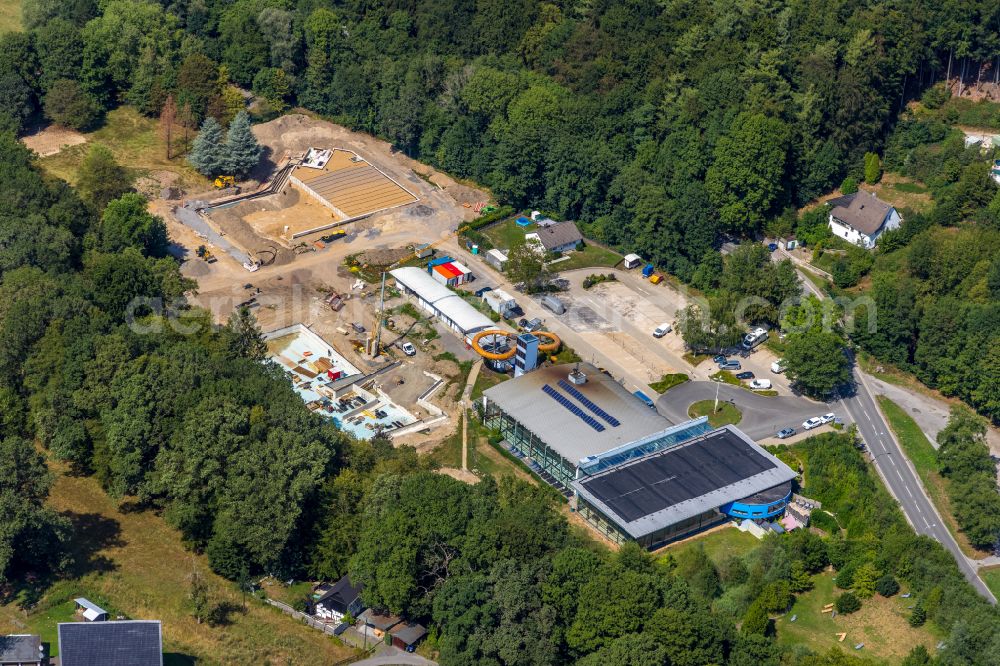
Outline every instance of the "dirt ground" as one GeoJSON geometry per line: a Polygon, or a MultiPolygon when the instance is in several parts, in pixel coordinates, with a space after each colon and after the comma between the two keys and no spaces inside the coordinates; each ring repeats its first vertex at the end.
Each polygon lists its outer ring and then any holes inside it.
{"type": "Polygon", "coordinates": [[[54,126],[53,125],[22,138],[22,142],[30,149],[42,157],[53,155],[58,153],[65,147],[86,143],[86,138],[83,134],[71,129],[54,126]]]}

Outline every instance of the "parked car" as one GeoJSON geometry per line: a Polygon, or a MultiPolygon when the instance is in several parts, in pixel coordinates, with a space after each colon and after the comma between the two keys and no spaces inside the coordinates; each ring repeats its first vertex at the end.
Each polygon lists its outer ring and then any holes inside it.
{"type": "Polygon", "coordinates": [[[786,368],[785,363],[783,359],[779,359],[771,364],[771,372],[776,374],[780,374],[784,372],[786,368]]]}
{"type": "Polygon", "coordinates": [[[361,323],[355,322],[351,324],[352,328],[358,333],[362,333],[366,332],[366,329],[361,323]]]}
{"type": "Polygon", "coordinates": [[[401,348],[406,355],[411,357],[416,355],[416,349],[412,343],[408,341],[402,343],[401,348]]]}
{"type": "Polygon", "coordinates": [[[741,366],[740,362],[736,360],[728,360],[724,362],[717,365],[720,370],[740,370],[741,366]]]}
{"type": "Polygon", "coordinates": [[[749,371],[745,371],[739,373],[735,375],[737,379],[744,380],[749,380],[754,379],[755,376],[753,372],[749,371]]]}
{"type": "Polygon", "coordinates": [[[764,390],[771,389],[772,385],[770,379],[755,379],[750,382],[749,387],[753,390],[764,390]]]}
{"type": "Polygon", "coordinates": [[[820,417],[811,417],[802,423],[803,430],[810,430],[819,427],[823,424],[820,417]]]}
{"type": "Polygon", "coordinates": [[[768,250],[771,252],[777,251],[778,247],[777,243],[772,242],[767,245],[768,250]]]}
{"type": "Polygon", "coordinates": [[[725,355],[719,354],[721,355],[718,355],[713,358],[713,362],[720,364],[726,362],[727,358],[725,355]]]}
{"type": "Polygon", "coordinates": [[[802,425],[805,430],[810,430],[834,421],[835,417],[834,413],[828,413],[821,416],[813,417],[805,421],[802,425]]]}
{"type": "Polygon", "coordinates": [[[667,333],[671,332],[672,328],[670,324],[666,323],[663,323],[654,330],[652,334],[654,338],[660,338],[664,337],[667,333]]]}
{"type": "Polygon", "coordinates": [[[475,291],[475,295],[480,298],[486,293],[493,290],[493,287],[487,286],[479,289],[475,291]]]}
{"type": "Polygon", "coordinates": [[[784,439],[793,436],[796,432],[794,428],[784,428],[776,433],[776,436],[780,439],[784,439]]]}
{"type": "Polygon", "coordinates": [[[542,325],[542,320],[539,318],[534,318],[530,320],[521,320],[525,323],[521,326],[523,330],[529,332],[534,332],[541,329],[542,325]]]}

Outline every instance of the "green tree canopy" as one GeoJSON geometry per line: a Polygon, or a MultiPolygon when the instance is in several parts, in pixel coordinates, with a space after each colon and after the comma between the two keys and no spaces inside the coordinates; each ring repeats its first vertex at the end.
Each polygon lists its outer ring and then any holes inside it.
{"type": "Polygon", "coordinates": [[[123,195],[131,189],[133,180],[130,172],[119,164],[109,149],[101,144],[96,144],[91,147],[78,170],[78,187],[83,197],[90,201],[98,210],[102,209],[111,201],[123,195]]]}
{"type": "Polygon", "coordinates": [[[813,329],[792,337],[787,342],[784,357],[789,378],[806,393],[818,397],[828,396],[837,389],[851,383],[851,364],[845,354],[843,340],[835,333],[813,329]]]}

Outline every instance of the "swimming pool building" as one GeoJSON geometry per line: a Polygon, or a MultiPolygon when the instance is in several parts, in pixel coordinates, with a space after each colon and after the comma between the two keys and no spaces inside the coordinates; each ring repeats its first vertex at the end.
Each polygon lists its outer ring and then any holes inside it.
{"type": "Polygon", "coordinates": [[[509,450],[537,474],[571,499],[580,515],[599,532],[615,542],[635,541],[650,549],[728,519],[770,520],[782,514],[790,496],[795,472],[732,425],[713,429],[703,417],[675,425],[588,363],[575,368],[565,365],[542,368],[485,390],[480,407],[487,425],[500,431],[509,450]]]}

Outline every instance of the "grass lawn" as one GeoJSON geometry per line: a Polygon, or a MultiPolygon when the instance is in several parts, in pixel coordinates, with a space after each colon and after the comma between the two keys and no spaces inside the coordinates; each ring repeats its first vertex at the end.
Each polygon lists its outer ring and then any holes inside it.
{"type": "Polygon", "coordinates": [[[823,293],[827,293],[830,283],[826,278],[822,277],[807,269],[799,267],[801,268],[800,272],[807,279],[818,289],[823,293]]]}
{"type": "Polygon", "coordinates": [[[959,529],[950,505],[950,499],[947,493],[948,480],[941,476],[937,467],[936,451],[914,420],[900,407],[885,396],[877,396],[879,404],[899,442],[907,456],[912,462],[931,500],[943,518],[944,522],[966,556],[975,558],[982,557],[985,553],[975,549],[959,529]]]}
{"type": "Polygon", "coordinates": [[[688,374],[683,373],[664,374],[659,381],[649,384],[650,388],[661,394],[672,388],[689,380],[688,374]]]}
{"type": "Polygon", "coordinates": [[[181,157],[166,160],[163,140],[160,135],[157,120],[143,116],[132,107],[123,106],[108,113],[104,124],[101,128],[85,134],[88,142],[67,148],[55,155],[40,158],[39,163],[48,172],[75,185],[77,177],[77,170],[92,144],[99,143],[110,149],[118,162],[133,169],[140,175],[154,171],[169,171],[179,174],[181,188],[192,190],[204,190],[211,187],[210,181],[200,175],[181,157]]]}
{"type": "Polygon", "coordinates": [[[466,416],[463,414],[459,416],[456,430],[439,444],[429,455],[430,458],[444,467],[461,468],[462,436],[462,420],[466,416]]]}
{"type": "Polygon", "coordinates": [[[471,398],[474,402],[481,397],[484,391],[511,378],[509,375],[499,373],[491,370],[484,365],[481,369],[474,384],[471,394],[471,398]]]}
{"type": "Polygon", "coordinates": [[[671,553],[676,555],[686,550],[697,547],[703,547],[707,556],[717,565],[721,564],[730,555],[742,556],[760,545],[761,541],[747,532],[740,531],[733,526],[725,526],[681,542],[667,546],[663,554],[671,553]]]}
{"type": "Polygon", "coordinates": [[[526,227],[521,227],[516,224],[516,217],[497,224],[482,233],[487,237],[494,246],[503,250],[508,250],[514,245],[524,239],[525,234],[535,232],[538,230],[537,224],[533,223],[526,227]]]}
{"type": "Polygon", "coordinates": [[[912,628],[907,621],[913,599],[903,599],[897,595],[888,599],[877,596],[862,601],[862,608],[856,613],[832,617],[832,613],[821,613],[823,606],[833,602],[842,591],[835,588],[831,571],[813,577],[816,586],[809,592],[798,595],[791,610],[776,620],[777,642],[782,646],[804,645],[819,653],[824,653],[832,647],[838,647],[847,653],[874,658],[890,663],[899,663],[916,644],[923,644],[933,655],[938,639],[926,628],[912,628]],[[840,631],[847,634],[843,642],[838,641],[840,631]],[[853,648],[863,642],[865,647],[859,651],[853,648]],[[795,622],[790,622],[793,615],[798,617],[795,622]]]}
{"type": "Polygon", "coordinates": [[[727,370],[722,370],[710,375],[709,378],[714,381],[719,381],[726,384],[737,386],[741,386],[742,384],[740,380],[736,378],[734,374],[727,370]]]}
{"type": "Polygon", "coordinates": [[[281,663],[285,664],[332,663],[353,654],[348,648],[251,598],[245,614],[240,610],[241,596],[233,584],[211,573],[204,555],[195,554],[183,547],[179,533],[151,511],[121,511],[92,478],[67,476],[63,467],[53,465],[56,476],[49,504],[72,520],[75,534],[72,542],[76,563],[68,579],[44,590],[36,610],[25,614],[16,601],[0,607],[0,633],[24,633],[26,626],[50,641],[55,637],[55,625],[72,614],[72,597],[85,596],[116,614],[162,621],[166,663],[281,663]],[[188,607],[189,576],[194,569],[203,574],[213,602],[229,602],[235,609],[226,625],[214,627],[196,623],[188,607]]]}
{"type": "Polygon", "coordinates": [[[920,183],[914,181],[902,175],[886,171],[878,184],[871,186],[865,186],[865,189],[873,190],[878,197],[899,209],[907,208],[917,212],[926,212],[933,204],[933,199],[928,189],[920,183]]]}
{"type": "Polygon", "coordinates": [[[687,352],[683,354],[682,358],[694,367],[696,367],[702,362],[707,359],[713,358],[708,354],[698,354],[691,352],[687,352]]]}
{"type": "Polygon", "coordinates": [[[283,582],[270,577],[261,582],[261,586],[266,592],[268,597],[285,603],[294,607],[295,603],[303,598],[311,596],[314,585],[311,581],[298,581],[286,586],[283,582]]]}
{"type": "Polygon", "coordinates": [[[551,268],[557,271],[565,271],[590,267],[605,268],[611,268],[618,264],[622,258],[617,252],[586,242],[583,251],[574,251],[568,254],[570,259],[553,264],[551,268]]]}
{"type": "Polygon", "coordinates": [[[722,401],[719,402],[717,411],[713,411],[715,400],[704,400],[693,403],[688,410],[690,418],[696,418],[702,416],[708,416],[708,422],[713,427],[719,427],[726,424],[738,424],[742,417],[740,410],[730,403],[722,401]]]}
{"type": "Polygon", "coordinates": [[[20,32],[22,29],[22,15],[21,0],[0,0],[0,34],[11,32],[20,32]]]}
{"type": "Polygon", "coordinates": [[[980,570],[980,576],[992,592],[1000,599],[1000,567],[993,567],[980,570]]]}

